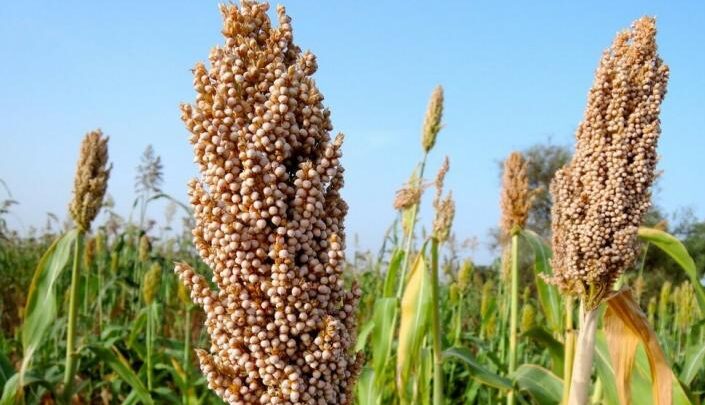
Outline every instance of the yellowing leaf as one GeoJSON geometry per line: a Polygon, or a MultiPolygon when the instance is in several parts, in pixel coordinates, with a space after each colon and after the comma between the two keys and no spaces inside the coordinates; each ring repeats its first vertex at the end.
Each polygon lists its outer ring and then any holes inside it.
{"type": "Polygon", "coordinates": [[[604,317],[604,327],[609,351],[614,371],[618,395],[622,404],[631,404],[631,390],[630,383],[636,350],[639,343],[643,343],[649,362],[652,380],[652,396],[655,405],[670,405],[672,400],[672,386],[673,374],[659,345],[656,334],[650,326],[646,317],[637,304],[628,288],[623,288],[607,300],[607,310],[604,317]]]}
{"type": "Polygon", "coordinates": [[[426,267],[424,255],[425,248],[421,250],[414,263],[401,302],[401,310],[397,357],[397,384],[399,392],[402,398],[408,398],[408,382],[412,373],[412,366],[418,366],[420,355],[421,344],[429,326],[431,306],[431,284],[430,275],[426,267]]]}

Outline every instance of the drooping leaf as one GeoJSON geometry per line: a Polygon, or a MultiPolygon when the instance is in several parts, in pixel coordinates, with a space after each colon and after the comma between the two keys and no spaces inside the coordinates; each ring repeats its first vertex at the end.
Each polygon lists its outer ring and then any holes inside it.
{"type": "Polygon", "coordinates": [[[549,246],[536,234],[529,230],[523,230],[520,234],[529,242],[534,254],[534,277],[540,303],[548,325],[552,332],[559,333],[563,330],[563,318],[561,315],[561,308],[560,293],[556,287],[547,283],[543,277],[551,275],[550,259],[552,254],[549,246]]]}
{"type": "Polygon", "coordinates": [[[454,358],[460,360],[469,368],[471,377],[477,381],[488,386],[502,390],[510,390],[512,387],[512,381],[496,374],[488,370],[475,359],[470,350],[464,347],[453,347],[443,351],[443,357],[450,359],[454,358]]]}
{"type": "Polygon", "coordinates": [[[560,404],[562,397],[563,384],[562,380],[550,371],[537,365],[529,364],[523,364],[517,369],[512,376],[516,385],[520,391],[525,391],[538,403],[547,405],[554,404],[560,404]]]}
{"type": "Polygon", "coordinates": [[[607,299],[607,309],[604,316],[604,329],[614,372],[618,395],[622,403],[631,403],[631,379],[637,345],[643,342],[650,365],[652,384],[652,397],[655,405],[670,405],[672,400],[672,386],[673,374],[659,345],[657,336],[649,324],[645,314],[641,310],[631,294],[631,289],[624,288],[607,299]]]}
{"type": "MultiPolygon", "coordinates": [[[[644,345],[640,343],[636,352],[633,377],[632,378],[632,404],[654,404],[651,389],[653,385],[649,360],[645,350],[644,345]]],[[[681,385],[677,378],[673,375],[671,380],[672,390],[672,405],[692,405],[691,401],[681,385]]]]}
{"type": "Polygon", "coordinates": [[[564,357],[564,348],[563,344],[554,338],[550,333],[540,326],[537,326],[523,333],[523,335],[530,338],[539,345],[547,349],[551,357],[552,369],[553,372],[558,375],[563,375],[564,357]]]}
{"type": "Polygon", "coordinates": [[[700,311],[705,317],[705,287],[701,284],[701,280],[698,278],[697,269],[694,261],[683,244],[678,239],[666,232],[654,228],[640,227],[638,233],[640,238],[656,246],[670,256],[687,274],[694,288],[700,311]]]}

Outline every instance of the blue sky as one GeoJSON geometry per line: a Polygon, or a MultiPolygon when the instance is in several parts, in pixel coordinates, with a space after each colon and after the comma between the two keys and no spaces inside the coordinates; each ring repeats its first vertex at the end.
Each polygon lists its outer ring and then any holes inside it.
{"type": "MultiPolygon", "coordinates": [[[[349,231],[358,234],[362,247],[375,249],[395,215],[391,205],[395,191],[406,178],[420,156],[420,127],[429,94],[437,83],[446,89],[445,125],[428,165],[433,173],[446,153],[452,161],[446,184],[453,190],[458,207],[454,229],[460,238],[475,236],[487,242],[487,230],[499,221],[497,162],[513,150],[550,139],[556,144],[571,144],[598,59],[616,32],[644,14],[658,16],[660,53],[671,68],[670,90],[663,107],[660,169],[665,170],[655,202],[669,211],[690,206],[700,218],[705,217],[705,189],[700,168],[705,151],[705,29],[705,2],[625,1],[564,2],[394,1],[326,2],[290,1],[285,4],[292,18],[296,43],[318,55],[317,81],[331,109],[335,130],[345,132],[346,197],[351,207],[347,222],[349,231]]],[[[122,213],[127,214],[133,201],[134,170],[145,147],[152,143],[165,165],[165,191],[184,201],[186,180],[196,175],[187,134],[179,118],[178,103],[193,100],[190,69],[197,60],[205,60],[211,47],[222,42],[216,1],[91,1],[7,1],[0,3],[0,106],[3,122],[0,128],[0,175],[20,204],[13,209],[12,225],[20,230],[43,224],[48,211],[65,218],[80,138],[96,126],[111,136],[110,153],[114,167],[109,189],[122,213]]],[[[484,248],[474,254],[479,261],[488,261],[489,253],[484,248]]],[[[164,217],[157,206],[149,215],[158,220],[164,217]]],[[[429,223],[432,214],[424,209],[421,220],[429,223]]]]}

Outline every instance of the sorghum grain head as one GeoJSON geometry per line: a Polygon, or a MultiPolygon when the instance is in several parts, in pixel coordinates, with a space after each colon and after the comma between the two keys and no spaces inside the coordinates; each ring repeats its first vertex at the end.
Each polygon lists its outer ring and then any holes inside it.
{"type": "Polygon", "coordinates": [[[96,130],[87,134],[82,141],[76,174],[74,179],[73,198],[69,206],[70,215],[78,228],[83,231],[88,231],[100,208],[106,191],[110,170],[108,166],[108,138],[103,136],[101,130],[96,130]]]}
{"type": "Polygon", "coordinates": [[[530,303],[525,303],[522,309],[521,315],[520,330],[522,334],[527,332],[536,326],[536,308],[530,303]]]}
{"type": "Polygon", "coordinates": [[[657,300],[656,296],[652,296],[649,301],[648,303],[647,310],[647,314],[650,325],[654,325],[655,318],[657,309],[657,300]]]}
{"type": "Polygon", "coordinates": [[[151,304],[154,300],[158,291],[161,279],[162,269],[159,263],[154,262],[149,269],[145,274],[143,281],[142,290],[143,294],[143,298],[146,304],[151,304]]]}
{"type": "Polygon", "coordinates": [[[443,88],[439,85],[434,90],[430,98],[423,124],[422,133],[422,147],[425,153],[427,153],[432,149],[435,144],[437,136],[442,127],[443,102],[444,98],[443,88]]]}
{"type": "Polygon", "coordinates": [[[344,223],[347,207],[339,192],[344,183],[341,160],[342,135],[332,139],[330,113],[322,104],[323,97],[312,78],[317,66],[313,53],[304,53],[294,44],[291,23],[282,6],[277,8],[279,26],[273,27],[267,14],[268,5],[244,0],[240,5],[223,5],[225,45],[212,50],[209,68],[199,63],[194,70],[195,104],[182,106],[182,118],[190,132],[200,178],[189,183],[189,194],[195,217],[194,242],[202,258],[213,271],[215,290],[186,264],[178,264],[175,270],[190,292],[192,300],[206,311],[206,325],[211,341],[210,350],[197,352],[208,386],[228,403],[295,404],[352,403],[351,391],[361,367],[362,357],[353,353],[356,321],[355,310],[361,291],[356,285],[346,289],[343,278],[345,240],[344,223]]]}
{"type": "Polygon", "coordinates": [[[660,128],[659,112],[661,103],[666,93],[668,68],[657,55],[655,19],[644,17],[634,23],[632,29],[619,33],[611,47],[604,53],[597,70],[594,84],[589,94],[586,112],[576,134],[577,144],[574,156],[566,166],[557,172],[551,186],[552,202],[552,231],[554,282],[565,292],[582,296],[588,309],[596,307],[611,290],[615,279],[634,262],[637,249],[637,230],[650,204],[650,187],[653,182],[657,158],[656,149],[660,128]]]}
{"type": "Polygon", "coordinates": [[[472,280],[472,277],[474,273],[474,267],[472,261],[466,259],[461,266],[458,275],[458,283],[461,293],[468,289],[472,280]]]}
{"type": "Polygon", "coordinates": [[[395,209],[401,211],[412,208],[419,203],[421,196],[421,188],[417,185],[411,184],[407,184],[397,191],[393,205],[395,209]]]}
{"type": "Polygon", "coordinates": [[[139,238],[138,253],[138,257],[139,261],[144,262],[149,258],[150,250],[150,242],[149,238],[145,233],[139,238]]]}
{"type": "Polygon", "coordinates": [[[83,253],[83,264],[85,270],[91,267],[95,259],[96,253],[96,241],[97,237],[87,239],[83,253]]]}
{"type": "Polygon", "coordinates": [[[501,228],[504,236],[512,235],[524,228],[528,216],[532,198],[529,188],[529,182],[527,174],[527,163],[519,152],[512,152],[504,162],[500,205],[502,214],[501,219],[501,228]]]}
{"type": "Polygon", "coordinates": [[[669,281],[665,281],[661,287],[659,295],[658,308],[659,318],[665,318],[670,311],[669,309],[669,305],[671,298],[672,283],[669,281]]]}
{"type": "Polygon", "coordinates": [[[448,193],[444,199],[442,196],[445,176],[449,169],[449,159],[446,157],[438,173],[435,181],[436,193],[434,200],[434,207],[436,214],[433,224],[433,236],[440,242],[444,242],[448,240],[455,213],[455,204],[452,197],[452,193],[448,193]]]}

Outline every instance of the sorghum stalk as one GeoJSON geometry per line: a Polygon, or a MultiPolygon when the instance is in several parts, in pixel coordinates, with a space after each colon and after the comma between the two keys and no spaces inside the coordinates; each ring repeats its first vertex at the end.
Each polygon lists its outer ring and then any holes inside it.
{"type": "Polygon", "coordinates": [[[449,162],[447,156],[438,173],[435,181],[436,193],[434,204],[436,214],[433,225],[431,256],[431,272],[432,316],[432,337],[434,366],[433,367],[433,405],[442,405],[444,401],[444,378],[442,364],[443,357],[442,352],[440,310],[441,304],[439,294],[439,264],[438,252],[439,246],[449,238],[453,219],[455,214],[455,205],[450,193],[443,199],[442,194],[445,176],[449,168],[449,162]]]}
{"type": "Polygon", "coordinates": [[[581,317],[582,321],[578,334],[570,386],[569,405],[585,405],[587,402],[588,394],[590,389],[591,375],[595,343],[595,335],[598,319],[599,310],[595,309],[590,310],[586,309],[584,305],[581,305],[581,317]]]}
{"type": "MultiPolygon", "coordinates": [[[[420,200],[417,200],[411,208],[413,210],[411,214],[409,229],[404,242],[404,249],[405,255],[401,267],[396,297],[400,300],[404,290],[405,280],[406,274],[410,265],[411,249],[415,227],[420,206],[420,200]]],[[[419,191],[422,186],[423,177],[425,170],[428,152],[424,152],[419,168],[418,185],[410,185],[410,187],[418,187],[419,191]]]]}
{"type": "Polygon", "coordinates": [[[571,296],[565,296],[565,326],[564,355],[563,378],[563,383],[562,404],[566,405],[569,399],[575,350],[575,334],[573,317],[574,305],[574,298],[571,296]]]}
{"type": "Polygon", "coordinates": [[[654,180],[657,157],[656,147],[660,131],[659,111],[667,89],[668,69],[657,54],[655,20],[644,16],[633,24],[632,29],[619,33],[612,45],[603,55],[596,73],[584,118],[576,132],[577,146],[572,160],[557,173],[551,185],[553,200],[552,214],[553,270],[552,282],[558,285],[564,293],[580,296],[583,323],[579,331],[569,399],[569,405],[583,405],[587,399],[594,347],[597,306],[613,291],[614,283],[626,269],[634,263],[637,255],[637,230],[650,205],[650,187],[654,180]]]}
{"type": "Polygon", "coordinates": [[[417,184],[409,184],[409,193],[415,197],[407,200],[414,203],[407,209],[412,209],[409,229],[404,244],[404,252],[406,253],[402,263],[397,294],[397,298],[401,299],[404,287],[406,274],[410,263],[411,249],[415,227],[420,206],[420,198],[423,188],[423,179],[428,155],[435,144],[438,134],[442,127],[442,120],[444,95],[442,86],[438,85],[434,90],[429,101],[422,128],[422,134],[421,143],[423,152],[423,156],[419,168],[419,172],[417,180],[417,184]]]}
{"type": "MultiPolygon", "coordinates": [[[[502,215],[501,226],[504,238],[510,235],[511,241],[510,266],[509,338],[508,371],[510,375],[516,370],[518,353],[517,346],[518,312],[519,284],[518,263],[519,234],[525,226],[531,204],[532,195],[529,191],[529,184],[527,172],[527,165],[520,153],[512,152],[504,163],[501,202],[502,215]]],[[[516,401],[515,394],[512,389],[507,395],[507,405],[513,405],[516,401]]]]}
{"type": "Polygon", "coordinates": [[[443,405],[443,393],[444,379],[442,365],[442,350],[441,337],[440,314],[439,285],[438,253],[439,243],[437,237],[432,237],[431,258],[432,267],[431,290],[433,306],[432,321],[433,353],[434,364],[433,369],[433,405],[443,405]]]}
{"type": "Polygon", "coordinates": [[[184,320],[184,344],[183,361],[185,370],[189,370],[191,346],[191,327],[192,329],[191,320],[191,312],[193,308],[193,304],[188,296],[188,292],[182,283],[179,283],[177,289],[177,295],[185,309],[184,320]]]}
{"type": "Polygon", "coordinates": [[[346,287],[343,279],[345,239],[344,221],[348,207],[339,193],[343,185],[342,134],[332,139],[330,113],[322,104],[323,97],[311,77],[318,68],[314,54],[303,52],[294,44],[290,19],[282,6],[277,8],[279,27],[273,27],[267,14],[268,5],[245,0],[239,5],[223,5],[225,45],[210,52],[210,68],[198,63],[194,70],[195,104],[182,106],[182,118],[189,130],[200,177],[188,185],[195,218],[194,242],[203,260],[212,270],[215,290],[185,263],[179,263],[174,270],[190,292],[192,300],[204,309],[211,350],[196,350],[208,386],[227,403],[293,404],[352,403],[354,383],[362,365],[362,355],[353,353],[356,324],[355,310],[361,291],[357,285],[346,287]]]}
{"type": "Polygon", "coordinates": [[[80,231],[76,238],[73,249],[74,254],[71,275],[71,282],[69,292],[69,308],[67,329],[66,352],[64,380],[64,396],[68,402],[73,394],[73,380],[76,370],[78,353],[75,351],[76,343],[76,325],[78,317],[78,291],[80,272],[80,257],[83,244],[84,232],[80,231]]]}
{"type": "Polygon", "coordinates": [[[64,399],[69,402],[73,394],[73,381],[76,371],[78,356],[76,349],[76,327],[78,316],[78,287],[80,276],[80,264],[82,257],[83,240],[101,207],[107,186],[110,170],[108,163],[108,151],[107,146],[108,138],[103,136],[100,129],[87,134],[82,141],[74,182],[73,197],[69,207],[69,212],[78,230],[73,250],[74,254],[69,292],[69,310],[67,324],[67,332],[64,380],[64,399]]]}
{"type": "MultiPolygon", "coordinates": [[[[517,349],[518,301],[519,276],[518,273],[518,234],[514,233],[511,238],[511,289],[510,294],[511,298],[510,305],[510,323],[509,346],[508,372],[510,375],[516,370],[518,353],[517,349]]],[[[508,395],[507,402],[509,405],[513,405],[516,400],[514,390],[511,390],[508,395]]]]}
{"type": "Polygon", "coordinates": [[[143,282],[143,298],[146,304],[147,320],[146,353],[147,387],[150,392],[153,388],[153,353],[155,326],[157,315],[157,304],[155,300],[159,287],[161,279],[161,266],[157,263],[153,263],[150,268],[145,274],[143,282]]]}

